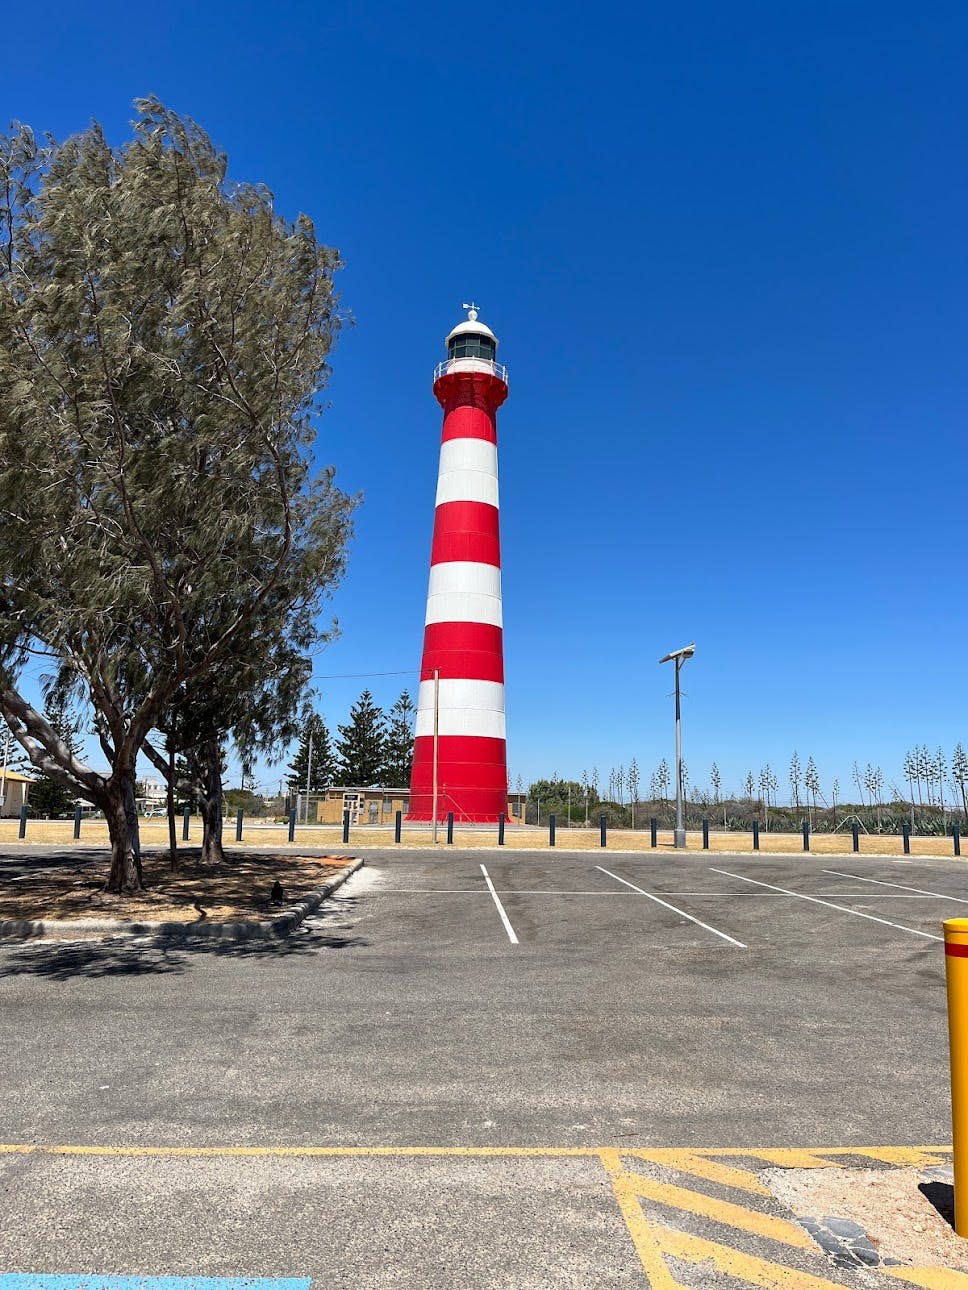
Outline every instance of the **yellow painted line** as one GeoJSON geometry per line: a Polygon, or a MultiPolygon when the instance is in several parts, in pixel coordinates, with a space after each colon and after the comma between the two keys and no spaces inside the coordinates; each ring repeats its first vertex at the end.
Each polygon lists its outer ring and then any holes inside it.
{"type": "Polygon", "coordinates": [[[600,1152],[601,1163],[610,1179],[616,1201],[652,1290],[682,1290],[681,1284],[671,1274],[660,1250],[655,1229],[646,1219],[637,1198],[622,1182],[624,1172],[618,1150],[607,1149],[600,1152]]]}
{"type": "Polygon", "coordinates": [[[968,1275],[962,1272],[946,1268],[885,1268],[876,1269],[884,1275],[904,1281],[927,1290],[968,1290],[968,1275]]]}
{"type": "Polygon", "coordinates": [[[711,1262],[718,1271],[767,1290],[843,1290],[843,1285],[815,1275],[735,1250],[708,1240],[671,1229],[662,1228],[655,1231],[662,1254],[696,1264],[711,1262]]]}
{"type": "Polygon", "coordinates": [[[797,1149],[759,1149],[753,1154],[758,1158],[779,1166],[789,1168],[834,1168],[841,1167],[841,1161],[829,1158],[817,1152],[797,1149]]]}
{"type": "Polygon", "coordinates": [[[930,1165],[948,1163],[953,1148],[949,1145],[934,1147],[904,1147],[886,1146],[831,1149],[830,1154],[835,1155],[855,1157],[869,1157],[897,1165],[930,1165]]]}
{"type": "Polygon", "coordinates": [[[600,1148],[510,1147],[439,1147],[417,1146],[393,1147],[366,1146],[242,1147],[211,1146],[185,1147],[54,1145],[30,1145],[0,1144],[0,1154],[32,1154],[108,1157],[279,1158],[306,1157],[343,1158],[387,1157],[508,1158],[597,1158],[600,1154],[600,1148]]]}
{"type": "Polygon", "coordinates": [[[657,1181],[640,1174],[627,1172],[614,1184],[625,1186],[636,1195],[672,1208],[721,1223],[756,1236],[762,1237],[790,1246],[818,1253],[818,1246],[801,1227],[790,1221],[674,1185],[657,1181]]]}
{"type": "Polygon", "coordinates": [[[753,1172],[720,1162],[694,1150],[661,1149],[628,1151],[621,1154],[631,1157],[639,1158],[728,1187],[766,1196],[772,1196],[772,1192],[757,1177],[753,1172]]]}

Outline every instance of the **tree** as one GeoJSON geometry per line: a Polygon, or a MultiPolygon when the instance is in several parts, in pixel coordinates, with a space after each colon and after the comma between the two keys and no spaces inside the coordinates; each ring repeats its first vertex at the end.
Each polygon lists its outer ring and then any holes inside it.
{"type": "Polygon", "coordinates": [[[627,771],[627,784],[631,809],[631,819],[632,829],[635,830],[635,806],[638,800],[639,792],[639,771],[636,760],[634,756],[627,771]]]}
{"type": "Polygon", "coordinates": [[[912,832],[916,830],[915,815],[915,785],[918,780],[917,748],[906,752],[903,765],[903,773],[908,785],[911,807],[911,826],[912,832]]]}
{"type": "Polygon", "coordinates": [[[743,782],[743,787],[749,802],[752,806],[753,800],[753,796],[755,784],[753,772],[749,770],[743,782]]]}
{"type": "Polygon", "coordinates": [[[946,819],[944,795],[944,782],[947,772],[946,757],[943,749],[939,746],[936,751],[932,764],[932,768],[938,787],[938,799],[941,810],[943,831],[946,835],[946,819]]]}
{"type": "Polygon", "coordinates": [[[335,763],[330,734],[322,715],[314,711],[305,714],[296,753],[289,765],[285,782],[292,792],[321,792],[333,782],[335,763]]]}
{"type": "Polygon", "coordinates": [[[26,127],[0,141],[0,670],[0,712],[35,767],[105,812],[112,844],[110,891],[142,888],[135,791],[136,761],[152,729],[161,727],[175,702],[188,714],[214,677],[230,678],[249,659],[265,659],[259,644],[295,624],[302,640],[310,639],[321,602],[342,575],[353,503],[334,486],[331,469],[311,478],[312,421],[340,317],[332,282],[339,255],[318,242],[309,219],[285,223],[265,188],[227,183],[227,160],[196,125],[149,99],[138,103],[132,141],[111,149],[98,126],[62,144],[39,150],[26,127]],[[84,687],[108,772],[96,772],[68,747],[18,688],[23,663],[37,649],[47,652],[84,687]]]}
{"type": "Polygon", "coordinates": [[[339,737],[336,742],[337,765],[335,783],[344,786],[362,787],[381,783],[385,778],[386,728],[385,714],[375,703],[369,690],[364,690],[360,698],[351,708],[347,725],[338,725],[339,737]]]}
{"type": "Polygon", "coordinates": [[[809,817],[811,830],[813,826],[813,816],[816,809],[816,799],[820,789],[819,775],[813,757],[809,755],[804,774],[804,786],[810,796],[809,801],[810,812],[809,817]]]}
{"type": "Polygon", "coordinates": [[[800,798],[799,791],[801,779],[801,768],[797,751],[794,750],[791,760],[789,770],[789,779],[791,791],[791,804],[797,812],[800,808],[800,798]]]}
{"type": "Polygon", "coordinates": [[[409,692],[405,689],[390,709],[386,743],[385,765],[384,774],[389,786],[409,788],[413,761],[415,719],[415,707],[409,692]]]}
{"type": "Polygon", "coordinates": [[[713,762],[711,769],[710,776],[713,793],[713,798],[714,804],[718,805],[720,800],[721,784],[721,774],[719,769],[717,763],[713,762]]]}
{"type": "Polygon", "coordinates": [[[771,768],[767,762],[761,769],[759,776],[759,786],[765,809],[765,828],[768,833],[769,830],[769,812],[771,793],[771,789],[773,780],[771,768]]]}
{"type": "MultiPolygon", "coordinates": [[[[41,773],[29,787],[29,805],[35,814],[45,818],[61,817],[74,813],[77,795],[61,782],[41,773]]],[[[79,733],[82,724],[72,708],[69,696],[56,686],[47,685],[45,689],[45,717],[48,723],[75,757],[80,753],[79,733]]]]}
{"type": "Polygon", "coordinates": [[[656,783],[661,800],[665,801],[669,790],[671,779],[670,768],[665,757],[660,762],[656,772],[656,783]]]}
{"type": "Polygon", "coordinates": [[[954,782],[960,791],[963,807],[963,812],[966,824],[968,824],[968,755],[960,741],[955,747],[952,757],[951,771],[954,782]]]}

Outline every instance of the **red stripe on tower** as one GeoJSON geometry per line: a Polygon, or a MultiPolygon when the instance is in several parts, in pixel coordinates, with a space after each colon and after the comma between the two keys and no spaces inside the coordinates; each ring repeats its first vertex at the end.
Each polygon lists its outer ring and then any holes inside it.
{"type": "Polygon", "coordinates": [[[507,809],[507,777],[499,523],[496,412],[507,397],[507,370],[496,362],[497,339],[489,328],[478,321],[476,307],[466,305],[469,317],[447,336],[448,359],[435,370],[434,393],[444,412],[420,688],[418,698],[409,819],[428,820],[442,820],[452,811],[457,820],[494,823],[507,809]]]}

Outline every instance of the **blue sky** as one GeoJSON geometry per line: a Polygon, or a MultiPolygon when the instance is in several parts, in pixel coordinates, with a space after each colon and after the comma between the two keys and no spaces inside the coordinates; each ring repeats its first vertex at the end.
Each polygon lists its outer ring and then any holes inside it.
{"type": "Polygon", "coordinates": [[[672,748],[671,677],[659,655],[695,639],[698,653],[684,672],[684,750],[694,784],[718,761],[728,788],[769,760],[783,785],[793,748],[845,788],[855,758],[898,780],[905,748],[968,740],[963,644],[966,620],[964,531],[968,173],[966,162],[968,11],[954,3],[735,3],[445,6],[174,3],[161,7],[45,5],[43,39],[25,39],[0,82],[0,114],[63,137],[97,117],[115,142],[125,138],[133,98],[150,92],[199,121],[228,153],[233,177],[268,183],[285,215],[305,211],[346,260],[340,289],[356,323],[340,340],[317,449],[347,490],[364,492],[348,576],[332,604],[344,634],[317,662],[322,709],[333,727],[365,684],[387,707],[419,668],[440,423],[430,377],[463,300],[474,298],[500,338],[512,390],[500,418],[509,764],[513,780],[639,762],[644,778],[672,748]],[[322,680],[336,673],[408,674],[322,680]]]}

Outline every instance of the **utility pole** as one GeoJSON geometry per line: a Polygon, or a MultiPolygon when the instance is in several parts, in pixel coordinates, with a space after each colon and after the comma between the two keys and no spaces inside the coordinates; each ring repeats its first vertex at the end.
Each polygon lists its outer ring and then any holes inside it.
{"type": "Polygon", "coordinates": [[[439,669],[434,669],[434,702],[432,772],[432,844],[437,845],[438,819],[438,765],[439,731],[439,669]]]}
{"type": "Polygon", "coordinates": [[[674,836],[674,845],[677,850],[685,847],[685,832],[683,814],[683,794],[682,769],[680,694],[680,672],[683,662],[694,655],[695,643],[673,652],[659,660],[660,664],[671,661],[675,663],[675,747],[676,769],[676,822],[674,836]]]}

